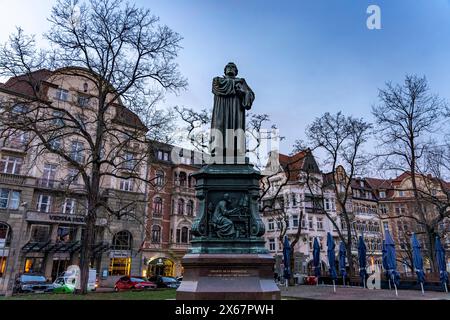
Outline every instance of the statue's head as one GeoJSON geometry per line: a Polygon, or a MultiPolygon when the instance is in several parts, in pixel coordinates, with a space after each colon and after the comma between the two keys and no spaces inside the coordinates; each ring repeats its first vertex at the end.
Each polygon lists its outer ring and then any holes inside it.
{"type": "Polygon", "coordinates": [[[229,203],[231,201],[230,197],[228,193],[227,193],[225,194],[224,195],[224,200],[229,203]]]}
{"type": "Polygon", "coordinates": [[[224,71],[225,75],[232,77],[236,77],[238,74],[238,70],[236,64],[235,65],[232,61],[225,66],[225,70],[224,71]]]}

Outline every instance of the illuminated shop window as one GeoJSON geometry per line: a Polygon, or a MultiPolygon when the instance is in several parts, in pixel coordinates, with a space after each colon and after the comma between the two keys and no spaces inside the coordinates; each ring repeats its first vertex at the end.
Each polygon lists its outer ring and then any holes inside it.
{"type": "Polygon", "coordinates": [[[130,275],[131,265],[131,258],[129,257],[127,258],[111,258],[110,260],[109,273],[111,276],[123,276],[127,275],[128,276],[130,275]]]}

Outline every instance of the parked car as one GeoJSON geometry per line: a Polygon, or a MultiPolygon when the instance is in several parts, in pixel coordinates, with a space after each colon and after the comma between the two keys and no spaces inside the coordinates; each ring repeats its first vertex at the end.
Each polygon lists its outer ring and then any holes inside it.
{"type": "Polygon", "coordinates": [[[183,278],[183,276],[178,277],[176,278],[178,282],[182,282],[183,278]]]}
{"type": "Polygon", "coordinates": [[[173,277],[159,276],[153,276],[148,279],[156,284],[159,289],[160,288],[173,288],[177,289],[180,285],[180,283],[177,279],[173,277]]]}
{"type": "Polygon", "coordinates": [[[117,293],[118,291],[131,290],[149,290],[156,289],[157,285],[153,282],[149,281],[145,278],[141,277],[137,277],[131,276],[132,277],[125,276],[121,278],[116,282],[114,289],[117,293]]]}
{"type": "Polygon", "coordinates": [[[21,293],[40,293],[53,292],[53,284],[47,280],[45,276],[41,274],[31,274],[27,273],[21,275],[16,279],[14,288],[14,292],[21,293]]]}

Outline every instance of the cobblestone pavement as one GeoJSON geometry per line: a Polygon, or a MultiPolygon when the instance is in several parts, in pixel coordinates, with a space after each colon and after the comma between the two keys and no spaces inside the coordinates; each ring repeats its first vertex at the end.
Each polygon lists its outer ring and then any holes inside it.
{"type": "Polygon", "coordinates": [[[333,286],[325,285],[313,286],[302,285],[288,288],[284,287],[280,287],[282,298],[287,299],[291,298],[305,300],[450,300],[450,293],[429,291],[422,295],[421,291],[405,290],[399,290],[397,298],[394,290],[384,290],[386,289],[372,290],[355,287],[350,287],[336,286],[336,293],[333,292],[333,286]]]}

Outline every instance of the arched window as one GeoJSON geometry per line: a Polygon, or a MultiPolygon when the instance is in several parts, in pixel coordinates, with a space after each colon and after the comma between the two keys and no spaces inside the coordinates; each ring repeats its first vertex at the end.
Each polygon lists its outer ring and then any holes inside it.
{"type": "Polygon", "coordinates": [[[184,243],[188,243],[189,233],[189,229],[187,227],[183,227],[181,230],[181,242],[184,243]]]}
{"type": "Polygon", "coordinates": [[[120,231],[114,235],[113,240],[112,250],[116,250],[118,251],[123,250],[123,251],[132,249],[132,236],[130,232],[128,231],[120,231]]]}
{"type": "Polygon", "coordinates": [[[157,225],[154,225],[152,228],[152,243],[160,243],[161,241],[161,227],[157,225]]]}
{"type": "Polygon", "coordinates": [[[155,197],[153,201],[153,215],[162,215],[163,209],[163,202],[161,198],[159,197],[155,197]]]}
{"type": "Polygon", "coordinates": [[[179,184],[181,187],[185,187],[186,186],[187,176],[185,172],[180,172],[179,177],[179,184]]]}
{"type": "Polygon", "coordinates": [[[193,187],[194,184],[193,183],[194,178],[190,175],[188,177],[188,186],[189,188],[193,187]]]}
{"type": "Polygon", "coordinates": [[[191,200],[190,199],[187,203],[186,209],[188,217],[189,216],[193,216],[194,210],[194,202],[191,200]]]}
{"type": "Polygon", "coordinates": [[[164,186],[165,182],[165,176],[164,171],[160,170],[157,170],[155,176],[156,179],[155,184],[158,186],[164,186]]]}
{"type": "Polygon", "coordinates": [[[179,199],[178,202],[178,214],[180,215],[184,215],[184,209],[185,201],[183,199],[179,199]]]}
{"type": "Polygon", "coordinates": [[[10,246],[11,233],[11,229],[7,224],[1,223],[0,224],[0,279],[5,274],[6,268],[6,264],[8,256],[8,251],[4,249],[10,246]]]}
{"type": "Polygon", "coordinates": [[[11,230],[9,226],[9,225],[0,222],[0,249],[6,247],[7,247],[10,245],[11,235],[11,230]]]}

